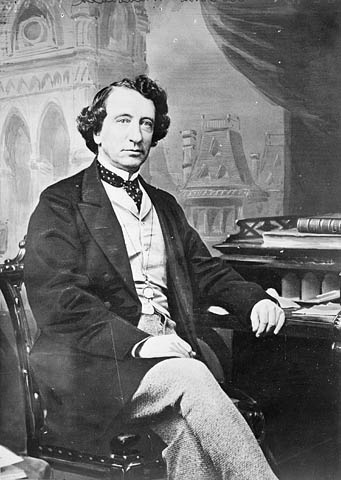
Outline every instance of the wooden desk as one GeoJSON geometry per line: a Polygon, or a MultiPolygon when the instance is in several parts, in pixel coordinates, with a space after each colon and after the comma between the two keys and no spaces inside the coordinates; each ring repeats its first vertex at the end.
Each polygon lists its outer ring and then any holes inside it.
{"type": "MultiPolygon", "coordinates": [[[[340,325],[336,326],[334,322],[330,322],[328,317],[322,318],[309,316],[302,317],[290,312],[286,312],[286,320],[285,324],[279,333],[279,336],[287,336],[301,338],[317,338],[329,340],[335,355],[341,354],[339,350],[341,347],[341,329],[340,325]]],[[[228,314],[226,315],[217,315],[209,312],[205,314],[200,314],[201,322],[206,325],[208,324],[214,328],[227,328],[236,331],[246,332],[251,332],[251,327],[244,326],[237,317],[228,314]]]]}
{"type": "MultiPolygon", "coordinates": [[[[285,282],[289,276],[294,282],[297,289],[296,296],[304,300],[309,298],[309,279],[317,294],[329,290],[331,285],[335,288],[339,288],[340,284],[341,260],[341,245],[339,250],[285,248],[284,244],[282,248],[264,247],[262,240],[262,231],[285,225],[291,227],[297,217],[265,217],[267,218],[239,220],[240,233],[229,236],[224,243],[214,246],[229,263],[247,279],[257,282],[265,288],[275,288],[279,294],[285,296],[284,288],[290,289],[289,281],[285,282]]],[[[341,353],[341,318],[331,323],[328,318],[302,317],[287,313],[287,320],[281,334],[300,337],[329,339],[336,354],[341,353]]],[[[234,329],[240,329],[234,319],[225,320],[234,325],[234,329]]],[[[214,322],[214,317],[210,317],[210,321],[214,322]]]]}
{"type": "MultiPolygon", "coordinates": [[[[292,248],[268,248],[263,245],[261,232],[280,227],[285,229],[295,226],[296,217],[275,217],[271,218],[247,219],[238,222],[240,233],[232,235],[223,243],[215,246],[225,259],[248,280],[254,281],[266,288],[272,287],[285,297],[288,291],[303,299],[307,299],[312,292],[318,294],[339,287],[339,277],[341,270],[341,245],[339,250],[292,248]]],[[[341,379],[341,319],[331,321],[323,317],[301,317],[289,312],[285,325],[280,333],[281,336],[311,339],[323,339],[329,344],[332,351],[335,372],[337,379],[341,379]]],[[[223,325],[236,331],[248,331],[247,327],[242,327],[233,316],[218,317],[207,313],[207,319],[212,326],[223,325]]],[[[341,478],[341,381],[337,380],[337,395],[339,409],[338,416],[338,431],[336,441],[339,454],[338,471],[336,478],[341,478]]]]}
{"type": "MultiPolygon", "coordinates": [[[[263,217],[258,219],[251,219],[239,220],[237,224],[241,232],[229,236],[224,243],[219,244],[214,247],[231,263],[240,271],[246,272],[249,278],[255,276],[262,281],[263,286],[276,288],[281,294],[283,285],[280,281],[288,274],[293,273],[301,282],[310,274],[309,278],[316,277],[322,284],[313,286],[321,291],[318,293],[340,287],[339,276],[341,269],[341,241],[339,249],[293,248],[286,248],[285,243],[279,248],[263,246],[262,233],[277,228],[290,228],[296,225],[297,217],[263,217]]],[[[304,290],[304,285],[300,284],[296,296],[303,298],[310,298],[312,293],[304,290]]]]}

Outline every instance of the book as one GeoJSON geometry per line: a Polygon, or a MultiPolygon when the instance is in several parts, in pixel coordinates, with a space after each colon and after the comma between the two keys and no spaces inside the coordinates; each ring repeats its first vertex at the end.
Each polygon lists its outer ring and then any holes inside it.
{"type": "Polygon", "coordinates": [[[297,230],[303,233],[326,234],[341,234],[341,213],[337,213],[333,214],[326,214],[323,216],[301,217],[297,219],[297,230]]]}
{"type": "Polygon", "coordinates": [[[331,234],[318,234],[298,232],[296,228],[290,229],[280,229],[267,232],[263,232],[263,243],[265,247],[284,248],[317,249],[341,249],[341,235],[331,234]]]}

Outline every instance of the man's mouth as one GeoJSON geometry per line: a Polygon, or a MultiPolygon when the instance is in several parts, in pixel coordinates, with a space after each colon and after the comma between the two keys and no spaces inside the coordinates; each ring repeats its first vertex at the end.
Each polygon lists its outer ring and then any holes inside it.
{"type": "Polygon", "coordinates": [[[127,152],[131,154],[142,154],[143,152],[142,150],[138,149],[137,150],[133,149],[124,149],[123,151],[127,152]]]}

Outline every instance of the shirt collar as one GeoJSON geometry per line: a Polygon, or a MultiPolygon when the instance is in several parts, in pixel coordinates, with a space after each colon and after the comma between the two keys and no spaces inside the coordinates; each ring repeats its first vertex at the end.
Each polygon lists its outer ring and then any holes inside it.
{"type": "Polygon", "coordinates": [[[122,179],[126,181],[127,180],[133,181],[137,178],[139,174],[139,169],[138,171],[131,174],[128,172],[124,170],[118,168],[111,165],[109,161],[104,158],[98,158],[98,161],[106,168],[117,175],[119,175],[122,179]]]}

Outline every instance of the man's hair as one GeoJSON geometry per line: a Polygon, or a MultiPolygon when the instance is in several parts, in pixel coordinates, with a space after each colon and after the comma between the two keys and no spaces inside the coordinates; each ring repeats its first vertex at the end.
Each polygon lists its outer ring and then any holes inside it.
{"type": "Polygon", "coordinates": [[[97,154],[98,150],[98,146],[92,136],[101,132],[103,122],[107,114],[106,109],[106,102],[109,96],[115,87],[125,87],[136,91],[147,99],[153,101],[155,108],[155,119],[154,130],[152,140],[152,146],[156,146],[157,142],[166,136],[170,122],[168,114],[167,94],[156,82],[144,75],[140,75],[133,80],[126,78],[120,81],[112,83],[98,92],[95,96],[90,106],[83,108],[80,114],[77,118],[77,126],[79,131],[82,135],[86,142],[87,147],[93,152],[97,154]]]}

